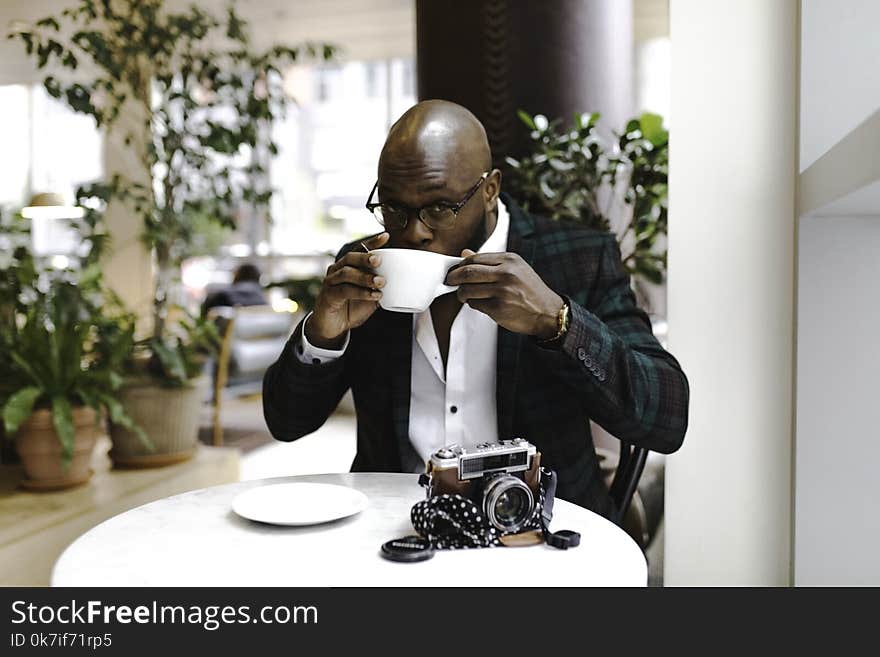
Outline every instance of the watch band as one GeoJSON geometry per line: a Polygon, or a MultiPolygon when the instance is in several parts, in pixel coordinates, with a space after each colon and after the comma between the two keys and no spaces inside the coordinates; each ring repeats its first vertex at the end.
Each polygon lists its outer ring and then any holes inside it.
{"type": "Polygon", "coordinates": [[[562,340],[567,333],[570,323],[570,307],[568,299],[563,296],[563,306],[559,311],[557,317],[557,334],[551,338],[544,340],[539,340],[538,343],[544,345],[554,344],[562,340]]]}

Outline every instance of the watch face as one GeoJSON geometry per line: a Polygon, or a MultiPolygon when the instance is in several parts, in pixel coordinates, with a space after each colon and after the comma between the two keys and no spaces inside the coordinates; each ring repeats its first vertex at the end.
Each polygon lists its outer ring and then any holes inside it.
{"type": "Polygon", "coordinates": [[[569,319],[570,315],[568,302],[564,299],[564,303],[558,318],[558,332],[556,337],[557,339],[563,336],[567,330],[569,325],[569,319]]]}

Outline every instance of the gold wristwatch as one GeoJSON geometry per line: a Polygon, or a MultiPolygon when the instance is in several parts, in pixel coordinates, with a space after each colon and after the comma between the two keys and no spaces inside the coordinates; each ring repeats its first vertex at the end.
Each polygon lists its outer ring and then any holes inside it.
{"type": "Polygon", "coordinates": [[[557,315],[557,334],[551,338],[544,340],[540,340],[539,343],[544,345],[556,343],[562,340],[568,331],[570,323],[570,308],[568,300],[563,296],[563,305],[557,315]]]}

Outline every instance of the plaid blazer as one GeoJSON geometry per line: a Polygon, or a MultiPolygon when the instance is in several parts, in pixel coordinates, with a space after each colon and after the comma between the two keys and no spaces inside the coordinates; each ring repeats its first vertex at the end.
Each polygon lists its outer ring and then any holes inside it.
{"type": "MultiPolygon", "coordinates": [[[[608,516],[613,505],[601,477],[589,425],[590,418],[621,440],[667,454],[681,447],[687,426],[689,386],[678,362],[654,338],[647,315],[636,306],[628,275],[623,268],[617,241],[614,235],[527,214],[503,194],[511,218],[507,251],[520,254],[552,289],[569,299],[572,313],[569,331],[562,345],[552,350],[538,345],[534,339],[498,327],[496,403],[499,439],[521,436],[536,445],[542,454],[542,463],[558,472],[557,496],[608,516]]],[[[352,330],[349,345],[343,357],[327,364],[303,365],[292,351],[301,339],[301,322],[278,360],[266,371],[263,384],[264,417],[271,432],[278,440],[291,441],[319,429],[350,387],[357,412],[357,451],[352,471],[413,471],[421,462],[409,440],[410,377],[413,315],[385,311],[380,308],[364,325],[352,330]]],[[[337,258],[360,243],[354,241],[342,248],[337,258]]]]}

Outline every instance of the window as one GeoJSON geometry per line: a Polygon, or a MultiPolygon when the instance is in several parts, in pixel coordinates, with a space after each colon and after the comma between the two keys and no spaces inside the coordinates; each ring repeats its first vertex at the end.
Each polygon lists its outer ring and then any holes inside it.
{"type": "Polygon", "coordinates": [[[272,186],[277,190],[273,200],[270,244],[272,252],[286,255],[336,252],[344,242],[379,229],[374,219],[362,206],[375,180],[378,157],[388,130],[394,121],[415,102],[412,60],[391,59],[347,63],[332,67],[295,67],[286,78],[286,86],[297,104],[275,129],[274,135],[280,150],[271,167],[272,186]]]}
{"type": "MultiPolygon", "coordinates": [[[[41,86],[6,85],[0,87],[0,140],[3,144],[4,154],[0,162],[0,203],[14,212],[26,205],[33,194],[44,192],[57,192],[72,201],[74,190],[80,185],[100,179],[103,173],[102,138],[94,122],[90,117],[73,112],[63,103],[50,97],[41,86]]],[[[61,254],[74,252],[77,245],[76,236],[59,219],[40,219],[33,222],[32,238],[35,251],[42,254],[61,254]]]]}

